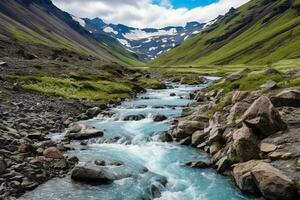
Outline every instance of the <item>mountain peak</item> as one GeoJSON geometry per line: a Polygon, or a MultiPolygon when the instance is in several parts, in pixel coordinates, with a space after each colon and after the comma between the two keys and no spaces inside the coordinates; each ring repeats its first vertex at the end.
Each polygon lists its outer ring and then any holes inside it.
{"type": "Polygon", "coordinates": [[[97,18],[90,20],[86,18],[86,27],[90,32],[94,34],[98,34],[103,32],[109,36],[115,39],[128,50],[140,54],[140,58],[144,60],[151,60],[155,58],[161,54],[180,44],[185,40],[192,36],[201,32],[205,24],[200,23],[195,21],[187,23],[184,27],[180,26],[168,26],[160,29],[156,28],[135,28],[127,26],[123,24],[103,24],[103,20],[97,18]]]}

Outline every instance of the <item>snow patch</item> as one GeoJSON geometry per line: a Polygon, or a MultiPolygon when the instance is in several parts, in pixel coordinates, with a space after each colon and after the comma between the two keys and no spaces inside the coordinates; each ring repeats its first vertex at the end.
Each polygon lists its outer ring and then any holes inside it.
{"type": "Polygon", "coordinates": [[[152,47],[148,49],[150,50],[148,51],[153,51],[159,48],[157,47],[152,47]]]}
{"type": "Polygon", "coordinates": [[[85,21],[82,19],[78,17],[72,15],[72,19],[75,21],[76,21],[83,27],[87,26],[86,25],[85,21]]]}
{"type": "Polygon", "coordinates": [[[123,45],[127,47],[131,48],[131,47],[130,43],[126,40],[124,39],[118,39],[120,38],[116,39],[123,45]]]}
{"type": "Polygon", "coordinates": [[[158,30],[155,32],[146,32],[141,29],[136,29],[130,32],[131,33],[125,33],[127,34],[123,35],[124,37],[130,40],[138,40],[153,37],[163,36],[167,35],[169,36],[173,36],[177,34],[177,30],[174,28],[169,29],[171,30],[158,30]]]}
{"type": "Polygon", "coordinates": [[[104,28],[103,31],[107,33],[114,33],[116,35],[119,33],[112,28],[108,26],[109,27],[104,28]]]}

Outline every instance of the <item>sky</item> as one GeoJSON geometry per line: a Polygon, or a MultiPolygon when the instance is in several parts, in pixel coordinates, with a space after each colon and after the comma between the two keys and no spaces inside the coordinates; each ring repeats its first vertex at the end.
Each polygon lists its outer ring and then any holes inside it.
{"type": "Polygon", "coordinates": [[[54,4],[63,10],[68,12],[78,17],[85,18],[85,17],[92,18],[98,17],[102,19],[107,23],[122,24],[133,27],[140,28],[160,28],[168,26],[182,26],[191,21],[206,22],[214,19],[219,15],[224,14],[232,7],[236,8],[249,1],[250,0],[53,0],[54,4]]]}

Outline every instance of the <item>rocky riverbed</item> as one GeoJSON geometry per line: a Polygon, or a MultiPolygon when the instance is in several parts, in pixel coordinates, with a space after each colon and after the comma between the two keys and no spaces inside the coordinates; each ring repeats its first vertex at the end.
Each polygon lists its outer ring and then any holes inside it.
{"type": "MultiPolygon", "coordinates": [[[[213,113],[209,112],[224,99],[221,95],[222,91],[209,91],[203,89],[187,94],[198,87],[182,86],[175,84],[164,90],[152,91],[142,95],[133,101],[125,102],[119,107],[102,112],[108,107],[103,104],[89,104],[82,102],[17,91],[12,99],[1,102],[1,123],[0,190],[1,198],[7,200],[16,198],[28,191],[38,188],[22,197],[22,199],[43,199],[50,195],[52,199],[64,199],[66,194],[73,199],[80,199],[87,195],[92,197],[112,199],[137,199],[141,197],[148,199],[158,198],[163,199],[218,199],[226,197],[233,199],[253,199],[237,191],[227,178],[215,174],[214,168],[220,173],[229,176],[243,193],[259,195],[272,200],[299,199],[300,167],[299,155],[300,143],[299,131],[300,107],[300,93],[295,87],[277,92],[256,91],[252,92],[236,91],[226,95],[226,103],[222,103],[223,107],[213,113]],[[78,123],[74,122],[91,118],[101,113],[102,117],[78,123]],[[61,178],[42,184],[55,177],[61,178]],[[113,196],[111,191],[121,191],[113,196]],[[207,152],[211,158],[202,152],[207,152]],[[173,119],[181,115],[179,119],[173,119]],[[174,128],[170,129],[170,123],[174,128]]],[[[17,89],[10,85],[12,91],[17,89]]]]}
{"type": "Polygon", "coordinates": [[[13,199],[20,196],[25,192],[33,189],[42,183],[54,177],[63,177],[73,168],[78,161],[77,157],[64,156],[63,153],[71,148],[65,147],[66,143],[50,141],[49,135],[61,132],[72,122],[93,117],[100,113],[103,109],[108,108],[104,102],[92,103],[88,103],[56,97],[26,92],[11,83],[0,79],[1,91],[7,91],[11,94],[8,96],[1,96],[0,103],[0,199],[13,199]]]}
{"type": "Polygon", "coordinates": [[[196,102],[190,103],[188,107],[184,108],[182,115],[172,133],[172,135],[180,144],[191,145],[197,149],[201,149],[210,154],[212,158],[210,163],[196,162],[186,163],[195,167],[206,168],[210,165],[214,167],[218,172],[232,177],[238,188],[242,191],[249,194],[261,194],[265,199],[276,200],[294,200],[299,199],[300,183],[300,137],[299,133],[300,127],[300,91],[295,88],[288,88],[281,91],[269,92],[262,90],[250,92],[240,91],[235,91],[227,94],[225,102],[221,96],[222,90],[216,91],[212,91],[202,90],[194,93],[196,102]],[[213,113],[206,114],[209,110],[213,110],[218,105],[224,105],[213,113]]]}

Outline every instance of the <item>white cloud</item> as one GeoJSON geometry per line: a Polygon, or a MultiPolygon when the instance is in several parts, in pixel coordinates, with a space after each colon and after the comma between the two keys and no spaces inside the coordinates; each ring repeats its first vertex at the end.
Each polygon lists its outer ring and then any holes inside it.
{"type": "Polygon", "coordinates": [[[224,14],[232,7],[237,7],[249,1],[250,0],[220,0],[217,2],[206,6],[194,8],[190,10],[185,8],[174,9],[168,0],[162,0],[160,5],[153,4],[151,0],[53,0],[54,4],[62,9],[74,15],[81,17],[87,17],[91,18],[98,17],[102,18],[106,23],[119,23],[139,28],[152,27],[158,28],[173,25],[185,25],[186,22],[193,21],[206,22],[216,18],[219,14],[224,14]]]}

